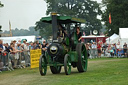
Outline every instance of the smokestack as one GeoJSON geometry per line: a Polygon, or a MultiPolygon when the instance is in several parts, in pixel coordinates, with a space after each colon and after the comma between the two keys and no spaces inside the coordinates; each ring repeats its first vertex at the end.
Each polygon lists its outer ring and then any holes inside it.
{"type": "Polygon", "coordinates": [[[56,41],[57,41],[57,34],[58,30],[57,21],[57,13],[51,13],[52,20],[52,24],[53,36],[53,42],[56,41]]]}

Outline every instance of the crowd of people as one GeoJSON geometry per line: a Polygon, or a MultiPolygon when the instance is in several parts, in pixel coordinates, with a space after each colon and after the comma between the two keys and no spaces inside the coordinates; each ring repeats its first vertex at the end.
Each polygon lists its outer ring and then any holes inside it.
{"type": "Polygon", "coordinates": [[[47,48],[46,48],[48,44],[44,39],[41,45],[41,43],[38,42],[40,41],[30,42],[28,44],[27,40],[23,40],[23,42],[20,41],[22,40],[15,41],[17,40],[14,40],[10,43],[4,43],[4,45],[2,40],[0,40],[0,71],[4,70],[3,69],[3,66],[8,66],[11,70],[15,70],[14,69],[19,67],[19,65],[23,68],[28,67],[26,66],[30,66],[30,50],[38,49],[42,49],[42,54],[45,50],[46,51],[47,48]]]}
{"type": "Polygon", "coordinates": [[[111,57],[128,57],[128,49],[127,51],[128,48],[126,43],[125,42],[123,46],[120,45],[120,42],[114,44],[110,44],[104,43],[101,41],[100,40],[97,44],[96,42],[88,43],[86,44],[86,48],[89,52],[90,56],[89,58],[101,58],[101,53],[102,55],[102,56],[111,57]]]}

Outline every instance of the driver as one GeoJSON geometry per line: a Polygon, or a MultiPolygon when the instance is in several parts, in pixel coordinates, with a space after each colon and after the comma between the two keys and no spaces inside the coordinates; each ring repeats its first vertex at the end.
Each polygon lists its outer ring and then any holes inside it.
{"type": "Polygon", "coordinates": [[[58,25],[59,27],[59,32],[58,33],[59,37],[63,37],[64,38],[65,37],[67,33],[65,28],[60,24],[58,25]]]}
{"type": "Polygon", "coordinates": [[[80,31],[80,27],[77,27],[76,32],[77,30],[78,42],[81,42],[82,37],[82,33],[80,31]]]}

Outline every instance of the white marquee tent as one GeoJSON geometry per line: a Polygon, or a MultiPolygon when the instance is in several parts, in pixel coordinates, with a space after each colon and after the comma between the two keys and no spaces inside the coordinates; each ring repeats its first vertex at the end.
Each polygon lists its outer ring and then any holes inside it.
{"type": "Polygon", "coordinates": [[[111,43],[109,44],[115,44],[116,42],[116,45],[119,41],[120,43],[120,37],[119,36],[117,37],[109,42],[111,43]]]}
{"type": "Polygon", "coordinates": [[[124,43],[127,43],[128,45],[128,28],[119,28],[119,35],[118,35],[114,33],[113,35],[106,39],[106,42],[112,44],[116,43],[116,45],[119,41],[120,42],[120,46],[123,48],[124,43]]]}
{"type": "Polygon", "coordinates": [[[120,41],[121,46],[124,46],[122,45],[126,42],[128,45],[128,28],[119,28],[120,41]]]}
{"type": "Polygon", "coordinates": [[[116,43],[116,42],[119,37],[119,35],[118,35],[114,33],[114,34],[106,39],[106,42],[111,44],[116,43]]]}
{"type": "Polygon", "coordinates": [[[9,43],[10,45],[11,41],[16,40],[16,41],[24,39],[27,39],[27,42],[32,42],[30,41],[34,42],[36,40],[36,36],[32,35],[33,36],[20,36],[8,37],[0,37],[0,40],[3,40],[3,43],[9,43]]]}

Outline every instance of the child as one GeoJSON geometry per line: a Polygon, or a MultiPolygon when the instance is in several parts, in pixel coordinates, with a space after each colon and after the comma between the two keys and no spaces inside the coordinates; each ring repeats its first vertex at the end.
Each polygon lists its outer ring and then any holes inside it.
{"type": "Polygon", "coordinates": [[[119,49],[118,52],[118,57],[121,57],[123,52],[122,51],[124,50],[119,49]]]}

